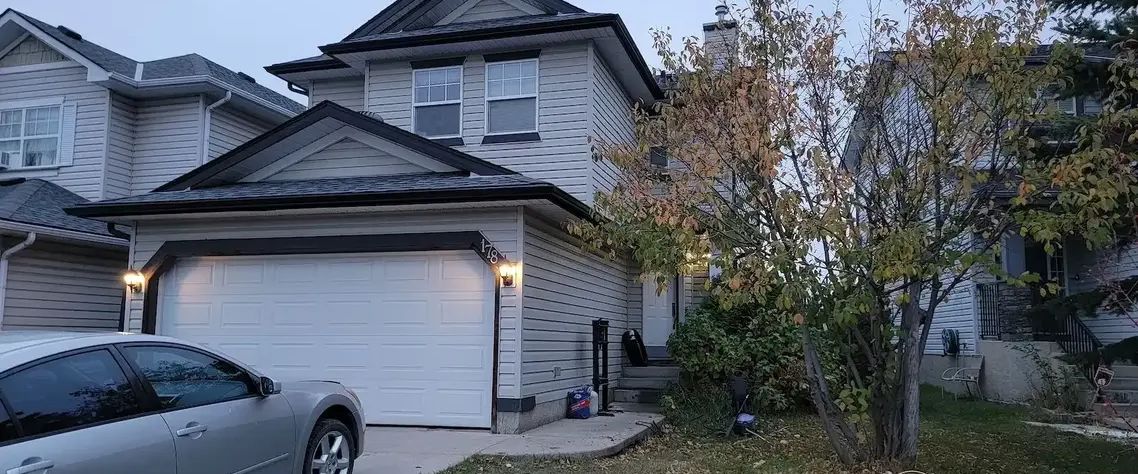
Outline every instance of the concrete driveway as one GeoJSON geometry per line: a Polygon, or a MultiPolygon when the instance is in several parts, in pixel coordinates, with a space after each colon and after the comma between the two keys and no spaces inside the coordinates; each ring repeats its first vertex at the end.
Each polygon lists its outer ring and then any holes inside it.
{"type": "Polygon", "coordinates": [[[424,474],[437,472],[460,463],[467,458],[506,440],[508,436],[496,435],[484,430],[428,429],[423,428],[369,427],[365,434],[364,454],[356,461],[355,474],[424,474]]]}
{"type": "Polygon", "coordinates": [[[595,458],[613,455],[650,435],[663,417],[655,413],[624,412],[612,417],[596,417],[586,420],[561,420],[518,435],[493,434],[484,430],[439,429],[392,427],[369,427],[366,432],[363,454],[357,461],[355,472],[359,474],[431,474],[451,467],[476,454],[513,457],[572,458],[595,458]]]}

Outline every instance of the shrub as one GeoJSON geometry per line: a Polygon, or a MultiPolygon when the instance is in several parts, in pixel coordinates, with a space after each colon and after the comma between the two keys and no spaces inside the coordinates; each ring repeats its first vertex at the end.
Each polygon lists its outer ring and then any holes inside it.
{"type": "Polygon", "coordinates": [[[724,308],[712,301],[699,306],[674,333],[668,343],[670,352],[681,369],[685,385],[700,387],[705,386],[712,389],[726,390],[726,383],[735,373],[745,377],[750,384],[752,410],[785,410],[808,402],[809,392],[804,377],[805,373],[798,330],[786,315],[768,306],[755,303],[724,308]]]}

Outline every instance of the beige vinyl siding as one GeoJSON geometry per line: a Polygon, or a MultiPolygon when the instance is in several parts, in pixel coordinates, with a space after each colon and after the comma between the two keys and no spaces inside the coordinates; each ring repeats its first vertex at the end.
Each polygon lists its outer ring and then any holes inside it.
{"type": "Polygon", "coordinates": [[[71,164],[55,168],[22,171],[18,170],[0,172],[0,180],[20,177],[45,179],[68,189],[88,199],[101,199],[103,186],[104,150],[106,139],[109,98],[107,89],[87,82],[87,70],[80,65],[69,66],[65,63],[60,63],[63,67],[13,73],[0,74],[0,104],[5,102],[62,97],[65,105],[76,105],[76,120],[74,138],[74,150],[71,164]]]}
{"type": "Polygon", "coordinates": [[[309,88],[309,107],[314,106],[323,101],[327,100],[356,111],[364,111],[364,79],[360,77],[351,77],[349,78],[321,79],[313,82],[309,88]]]}
{"type": "Polygon", "coordinates": [[[137,125],[135,139],[135,154],[131,194],[145,193],[201,165],[202,121],[204,106],[199,96],[170,99],[139,101],[137,109],[137,125]]]}
{"type": "MultiPolygon", "coordinates": [[[[0,68],[7,67],[23,66],[68,61],[65,56],[52,48],[35,37],[28,35],[3,56],[0,60],[0,68]]],[[[8,45],[4,44],[0,49],[4,49],[8,45]]]]}
{"type": "Polygon", "coordinates": [[[309,156],[263,180],[266,181],[281,181],[349,177],[393,175],[423,173],[427,173],[431,171],[404,159],[374,148],[349,138],[345,138],[334,144],[309,156]]]}
{"type": "Polygon", "coordinates": [[[482,0],[453,21],[456,23],[464,23],[522,16],[526,16],[528,14],[509,4],[501,0],[482,0]]]}
{"type": "MultiPolygon", "coordinates": [[[[464,66],[462,120],[464,146],[455,147],[460,150],[531,177],[553,183],[584,202],[592,202],[589,180],[591,155],[588,137],[589,110],[588,97],[590,88],[588,42],[555,45],[543,48],[539,61],[539,94],[538,127],[542,141],[482,145],[485,120],[485,64],[481,55],[468,56],[464,66]]],[[[409,62],[371,63],[367,110],[379,114],[388,124],[411,130],[411,67],[409,62]]]]}
{"type": "Polygon", "coordinates": [[[129,196],[131,192],[131,186],[137,111],[136,105],[134,100],[115,93],[111,91],[110,96],[109,125],[107,141],[107,155],[104,188],[104,199],[110,199],[129,196]]]}
{"type": "Polygon", "coordinates": [[[235,110],[230,107],[222,106],[210,112],[210,133],[208,158],[212,160],[273,128],[271,124],[235,110]]]}
{"type": "MultiPolygon", "coordinates": [[[[591,117],[589,131],[590,135],[599,146],[636,142],[632,113],[632,102],[614,76],[612,71],[599,54],[590,45],[590,73],[592,88],[590,93],[591,117]]],[[[618,179],[618,170],[610,160],[593,161],[591,163],[590,183],[594,192],[609,191],[614,187],[618,179]]]]}
{"type": "Polygon", "coordinates": [[[607,319],[610,325],[609,370],[611,380],[620,379],[622,350],[619,341],[629,322],[629,268],[626,263],[610,261],[582,250],[563,232],[531,216],[525,216],[525,225],[523,265],[525,299],[522,314],[522,396],[535,396],[537,404],[563,399],[570,388],[591,384],[592,370],[592,321],[599,318],[607,319]]]}
{"type": "MultiPolygon", "coordinates": [[[[516,208],[486,210],[471,209],[361,214],[351,213],[330,213],[302,216],[281,216],[190,219],[179,221],[143,221],[135,223],[135,243],[131,261],[135,268],[142,268],[165,241],[289,237],[307,237],[343,235],[424,233],[466,231],[479,231],[511,260],[518,260],[519,212],[516,208]]],[[[499,397],[519,397],[518,372],[518,350],[519,298],[513,288],[503,288],[501,292],[499,378],[499,397]]],[[[141,331],[142,297],[133,294],[130,303],[128,330],[141,331]]]]}
{"type": "Polygon", "coordinates": [[[82,247],[45,242],[36,244],[14,255],[9,262],[2,329],[101,330],[119,330],[123,293],[120,277],[126,266],[126,251],[82,247]]]}

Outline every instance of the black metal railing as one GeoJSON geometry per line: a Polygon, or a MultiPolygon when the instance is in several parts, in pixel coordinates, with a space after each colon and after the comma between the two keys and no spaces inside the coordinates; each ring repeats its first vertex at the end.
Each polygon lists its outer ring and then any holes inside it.
{"type": "Polygon", "coordinates": [[[1067,314],[1063,320],[1059,321],[1061,332],[1055,336],[1055,340],[1067,354],[1078,357],[1080,362],[1076,364],[1082,369],[1087,380],[1094,383],[1093,378],[1098,366],[1103,363],[1098,351],[1104,346],[1094,334],[1076,314],[1067,314]]]}
{"type": "Polygon", "coordinates": [[[977,310],[979,321],[980,337],[983,339],[993,339],[997,340],[1001,339],[1002,332],[999,309],[999,283],[989,283],[987,284],[977,284],[976,291],[977,310]]]}

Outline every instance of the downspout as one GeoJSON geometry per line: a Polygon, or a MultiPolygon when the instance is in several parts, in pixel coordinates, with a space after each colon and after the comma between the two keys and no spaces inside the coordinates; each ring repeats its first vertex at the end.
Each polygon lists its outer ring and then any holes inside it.
{"type": "Polygon", "coordinates": [[[4,315],[4,309],[6,305],[6,294],[8,270],[10,257],[30,246],[35,242],[37,235],[35,232],[29,232],[24,241],[0,253],[0,328],[2,326],[4,315]]]}
{"type": "Polygon", "coordinates": [[[213,110],[228,102],[232,99],[232,90],[227,90],[224,97],[206,107],[203,122],[203,130],[201,164],[205,164],[208,160],[208,150],[211,125],[211,116],[213,110]]]}

